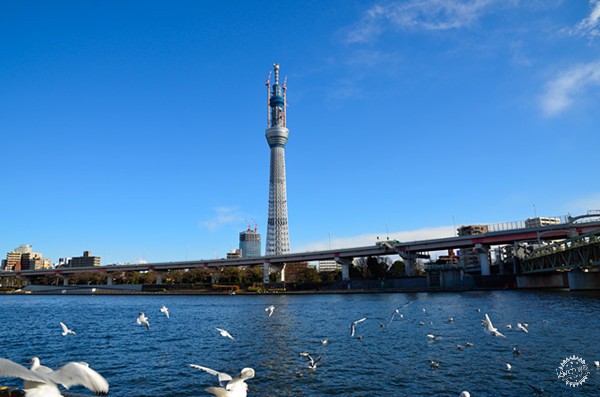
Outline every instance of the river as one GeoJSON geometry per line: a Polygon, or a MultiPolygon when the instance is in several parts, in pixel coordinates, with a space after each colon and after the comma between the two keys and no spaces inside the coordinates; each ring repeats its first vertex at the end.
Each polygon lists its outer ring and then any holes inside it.
{"type": "MultiPolygon", "coordinates": [[[[0,295],[0,356],[25,365],[35,355],[46,365],[55,368],[69,361],[86,361],[110,382],[110,396],[142,397],[149,396],[208,396],[204,389],[217,383],[216,377],[192,368],[188,364],[198,364],[235,375],[244,367],[254,367],[257,376],[247,381],[250,396],[456,396],[465,389],[473,396],[535,396],[534,388],[544,390],[543,396],[600,396],[600,371],[593,362],[600,359],[600,344],[597,336],[600,307],[600,293],[576,293],[565,291],[474,291],[458,293],[422,293],[206,296],[144,295],[0,295]],[[505,338],[490,335],[481,324],[485,312],[505,338]],[[307,359],[299,353],[306,352],[321,359],[315,371],[307,369],[307,359]],[[135,322],[140,312],[145,312],[151,322],[149,331],[135,322]],[[74,330],[76,335],[61,336],[61,320],[74,330]],[[365,321],[356,324],[356,336],[350,337],[350,323],[364,317],[365,321]],[[229,331],[236,340],[222,337],[215,327],[229,331]],[[407,306],[389,323],[393,311],[408,302],[407,306]],[[516,329],[516,323],[527,323],[528,334],[516,329]],[[169,308],[170,319],[159,311],[163,304],[169,308]],[[270,305],[276,306],[271,318],[264,309],[270,305]],[[433,368],[431,361],[439,362],[439,367],[433,368]],[[580,373],[573,375],[575,363],[580,373]],[[514,347],[522,353],[515,356],[514,347]]],[[[20,380],[0,377],[0,385],[21,386],[20,380]]],[[[78,387],[70,391],[91,394],[88,390],[78,387]]]]}

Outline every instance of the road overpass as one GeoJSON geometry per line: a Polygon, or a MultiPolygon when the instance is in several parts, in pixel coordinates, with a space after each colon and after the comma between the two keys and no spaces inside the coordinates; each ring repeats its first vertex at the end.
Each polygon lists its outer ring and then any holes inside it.
{"type": "Polygon", "coordinates": [[[405,262],[408,275],[412,275],[416,258],[428,257],[430,252],[454,249],[475,248],[480,256],[481,275],[490,275],[489,250],[491,246],[519,244],[525,242],[537,242],[565,239],[571,237],[600,230],[600,219],[598,215],[585,215],[576,217],[565,217],[566,221],[559,224],[535,227],[509,227],[496,227],[490,232],[480,234],[404,242],[393,240],[385,240],[369,246],[339,249],[250,258],[219,259],[165,262],[141,264],[113,265],[93,267],[63,267],[51,269],[22,270],[18,271],[0,271],[0,277],[18,277],[26,279],[49,275],[57,275],[68,281],[68,276],[78,273],[97,272],[106,274],[108,280],[113,280],[109,275],[131,271],[155,271],[159,278],[170,270],[202,268],[221,268],[229,266],[263,266],[265,283],[267,282],[271,267],[279,268],[284,278],[285,263],[308,262],[327,260],[334,260],[342,265],[342,278],[349,279],[349,268],[354,258],[377,256],[401,255],[405,262]]]}

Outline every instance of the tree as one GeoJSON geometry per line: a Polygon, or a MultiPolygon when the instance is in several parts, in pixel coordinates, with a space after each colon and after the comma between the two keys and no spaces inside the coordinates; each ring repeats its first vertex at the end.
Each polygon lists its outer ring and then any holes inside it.
{"type": "Polygon", "coordinates": [[[369,257],[367,260],[367,266],[368,274],[369,278],[374,279],[381,279],[385,278],[387,267],[385,263],[376,257],[369,257]]]}
{"type": "Polygon", "coordinates": [[[321,277],[319,273],[316,269],[312,267],[307,267],[309,268],[304,269],[300,281],[313,283],[317,283],[322,281],[321,277]]]}
{"type": "Polygon", "coordinates": [[[405,268],[405,263],[401,260],[398,260],[394,261],[390,268],[389,268],[387,273],[389,278],[398,278],[402,277],[406,275],[405,268]]]}

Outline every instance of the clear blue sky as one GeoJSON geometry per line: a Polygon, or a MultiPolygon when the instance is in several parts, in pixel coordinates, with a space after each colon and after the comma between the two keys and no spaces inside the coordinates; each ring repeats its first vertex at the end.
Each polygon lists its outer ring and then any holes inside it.
{"type": "Polygon", "coordinates": [[[239,232],[255,222],[265,241],[268,204],[269,148],[264,135],[267,119],[265,80],[274,61],[288,79],[288,127],[291,133],[286,149],[287,189],[291,251],[372,244],[377,235],[401,238],[451,236],[454,225],[522,220],[534,216],[573,215],[600,208],[600,112],[600,0],[561,0],[246,1],[144,1],[4,1],[0,6],[0,256],[24,243],[54,260],[89,250],[105,263],[133,261],[140,257],[151,262],[222,257],[238,245],[239,232]]]}

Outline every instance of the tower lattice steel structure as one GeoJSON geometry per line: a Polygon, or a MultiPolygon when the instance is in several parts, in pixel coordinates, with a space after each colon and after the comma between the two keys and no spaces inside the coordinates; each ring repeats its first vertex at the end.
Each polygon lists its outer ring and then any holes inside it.
{"type": "Polygon", "coordinates": [[[279,64],[274,64],[273,68],[274,74],[274,80],[271,86],[271,73],[267,79],[268,105],[268,126],[266,130],[266,137],[271,151],[270,160],[269,201],[267,233],[265,255],[276,255],[290,253],[290,248],[288,228],[288,221],[285,166],[285,146],[288,139],[289,131],[286,127],[286,82],[280,85],[279,74],[279,64]]]}

